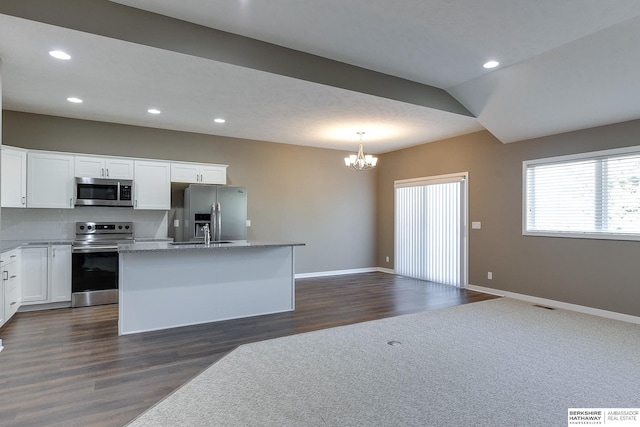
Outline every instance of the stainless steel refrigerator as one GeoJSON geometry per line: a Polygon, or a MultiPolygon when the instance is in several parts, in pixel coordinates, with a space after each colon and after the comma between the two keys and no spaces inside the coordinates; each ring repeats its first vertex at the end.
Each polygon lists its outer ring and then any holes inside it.
{"type": "Polygon", "coordinates": [[[219,186],[192,184],[187,187],[184,192],[184,223],[183,235],[184,241],[204,240],[203,226],[209,224],[212,241],[239,240],[246,240],[247,198],[247,193],[244,187],[219,186]]]}

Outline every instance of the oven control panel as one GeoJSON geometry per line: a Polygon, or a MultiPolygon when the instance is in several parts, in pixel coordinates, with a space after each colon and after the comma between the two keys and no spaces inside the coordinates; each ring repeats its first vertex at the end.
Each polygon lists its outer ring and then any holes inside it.
{"type": "Polygon", "coordinates": [[[76,222],[76,235],[101,234],[133,234],[133,222],[76,222]]]}

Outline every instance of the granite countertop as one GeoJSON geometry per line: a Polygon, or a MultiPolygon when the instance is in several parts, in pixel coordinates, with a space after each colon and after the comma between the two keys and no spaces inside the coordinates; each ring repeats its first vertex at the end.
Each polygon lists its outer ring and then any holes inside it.
{"type": "Polygon", "coordinates": [[[193,250],[216,250],[227,249],[250,248],[284,247],[287,246],[304,246],[304,243],[286,242],[271,242],[253,241],[240,240],[217,243],[212,243],[208,246],[201,243],[178,242],[174,243],[170,242],[138,242],[131,244],[122,244],[118,245],[118,252],[123,253],[146,252],[178,251],[193,250]]]}
{"type": "MultiPolygon", "coordinates": [[[[38,240],[2,240],[0,243],[0,252],[4,253],[17,248],[33,246],[64,245],[73,245],[73,240],[56,239],[48,240],[40,239],[38,240]]],[[[173,241],[173,238],[136,238],[134,242],[153,243],[161,242],[165,243],[173,241]]]]}
{"type": "Polygon", "coordinates": [[[71,240],[64,240],[60,239],[50,240],[44,240],[2,240],[0,243],[0,248],[1,252],[6,252],[18,248],[28,246],[37,246],[60,245],[70,245],[74,242],[71,240]]]}

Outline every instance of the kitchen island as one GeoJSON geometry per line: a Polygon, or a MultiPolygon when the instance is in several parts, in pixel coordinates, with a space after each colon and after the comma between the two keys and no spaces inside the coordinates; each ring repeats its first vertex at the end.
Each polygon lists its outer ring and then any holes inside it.
{"type": "Polygon", "coordinates": [[[208,245],[165,242],[150,242],[118,245],[120,263],[119,286],[119,334],[122,335],[280,312],[290,311],[295,309],[294,248],[305,244],[297,243],[235,241],[208,245]]]}

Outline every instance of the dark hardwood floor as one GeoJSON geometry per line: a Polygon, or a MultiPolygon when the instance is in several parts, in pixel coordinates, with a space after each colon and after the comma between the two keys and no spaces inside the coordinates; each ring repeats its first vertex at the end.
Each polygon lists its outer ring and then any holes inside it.
{"type": "Polygon", "coordinates": [[[122,426],[241,344],[326,328],[490,299],[495,296],[383,273],[360,274],[296,280],[296,311],[120,337],[117,333],[117,305],[18,313],[0,332],[5,348],[0,354],[0,426],[122,426]]]}

